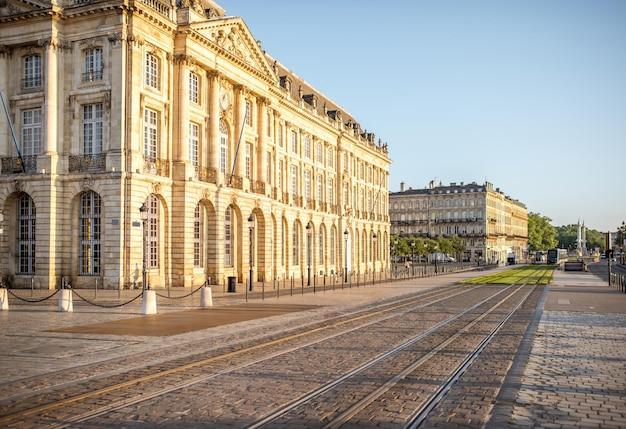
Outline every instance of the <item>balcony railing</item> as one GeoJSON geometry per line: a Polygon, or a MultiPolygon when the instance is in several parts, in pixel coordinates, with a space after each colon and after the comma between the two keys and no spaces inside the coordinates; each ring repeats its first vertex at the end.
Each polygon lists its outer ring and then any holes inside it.
{"type": "Polygon", "coordinates": [[[18,174],[23,172],[28,173],[35,173],[37,169],[37,156],[24,156],[20,159],[19,157],[3,157],[1,160],[1,169],[3,174],[18,174]]]}
{"type": "Polygon", "coordinates": [[[251,185],[252,189],[250,190],[254,193],[262,195],[265,195],[265,182],[259,181],[253,181],[251,185]]]}
{"type": "Polygon", "coordinates": [[[200,181],[204,182],[217,184],[218,170],[214,168],[207,168],[203,167],[195,166],[195,177],[200,181]]]}
{"type": "Polygon", "coordinates": [[[238,176],[232,175],[226,175],[226,180],[227,186],[237,189],[243,189],[243,178],[238,176]]]}
{"type": "Polygon", "coordinates": [[[103,171],[105,168],[105,162],[106,154],[98,154],[96,155],[73,155],[69,156],[69,172],[78,172],[99,171],[103,171]]]}
{"type": "Polygon", "coordinates": [[[165,177],[169,177],[170,174],[169,163],[165,160],[154,157],[144,155],[144,173],[154,174],[165,177]]]}

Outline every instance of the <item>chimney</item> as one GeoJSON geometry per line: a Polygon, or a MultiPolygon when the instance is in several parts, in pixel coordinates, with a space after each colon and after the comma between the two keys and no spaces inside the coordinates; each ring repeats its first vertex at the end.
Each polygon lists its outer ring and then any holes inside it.
{"type": "Polygon", "coordinates": [[[406,188],[406,184],[404,181],[400,183],[400,190],[401,192],[405,192],[406,188]]]}

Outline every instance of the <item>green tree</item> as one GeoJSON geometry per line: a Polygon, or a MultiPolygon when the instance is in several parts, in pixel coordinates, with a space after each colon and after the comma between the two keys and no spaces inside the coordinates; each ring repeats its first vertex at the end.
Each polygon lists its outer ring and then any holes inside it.
{"type": "Polygon", "coordinates": [[[528,246],[531,251],[544,251],[556,247],[558,243],[556,239],[556,229],[549,223],[553,220],[545,216],[542,216],[537,213],[530,212],[528,216],[528,246]]]}

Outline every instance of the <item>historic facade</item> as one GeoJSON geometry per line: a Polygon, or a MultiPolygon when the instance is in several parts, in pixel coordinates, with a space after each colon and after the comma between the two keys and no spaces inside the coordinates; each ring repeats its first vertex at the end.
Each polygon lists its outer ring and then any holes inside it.
{"type": "Polygon", "coordinates": [[[400,192],[390,193],[389,199],[391,227],[391,234],[421,237],[448,237],[456,235],[464,241],[466,250],[463,260],[474,262],[484,261],[505,263],[511,253],[515,254],[516,261],[528,258],[528,213],[525,205],[507,196],[488,182],[483,184],[471,183],[452,183],[448,186],[431,182],[429,187],[422,189],[409,189],[402,183],[400,192]]]}
{"type": "Polygon", "coordinates": [[[363,130],[356,119],[262,50],[241,17],[227,17],[222,7],[209,0],[183,0],[174,5],[167,0],[84,0],[36,1],[4,0],[0,5],[0,89],[8,114],[0,116],[0,278],[15,287],[56,288],[63,278],[75,287],[141,287],[144,271],[147,283],[156,288],[199,285],[209,276],[213,284],[223,284],[228,276],[246,282],[252,269],[254,281],[303,276],[309,268],[317,275],[347,270],[363,272],[388,266],[388,147],[363,130]]]}

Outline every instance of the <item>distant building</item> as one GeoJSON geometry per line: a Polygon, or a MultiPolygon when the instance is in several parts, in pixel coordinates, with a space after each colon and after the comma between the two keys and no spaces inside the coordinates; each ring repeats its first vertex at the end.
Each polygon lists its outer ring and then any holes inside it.
{"type": "Polygon", "coordinates": [[[264,51],[242,18],[226,16],[224,9],[211,0],[176,1],[70,0],[32,2],[5,0],[0,6],[0,85],[18,141],[16,146],[4,112],[0,111],[0,276],[16,287],[55,288],[63,278],[74,287],[141,287],[144,267],[147,281],[154,288],[200,285],[210,276],[213,284],[223,284],[229,277],[248,283],[251,269],[254,281],[288,278],[335,272],[347,267],[351,271],[382,270],[388,263],[388,169],[391,162],[387,149],[371,132],[365,132],[355,118],[264,51]]]}
{"type": "Polygon", "coordinates": [[[400,192],[390,193],[389,198],[391,234],[415,237],[449,237],[455,235],[463,240],[467,249],[461,259],[474,262],[487,261],[505,263],[512,252],[517,260],[522,260],[528,257],[528,213],[525,205],[507,196],[488,182],[481,185],[474,183],[452,183],[448,186],[436,185],[432,181],[429,187],[422,189],[407,189],[403,182],[400,192]]]}

